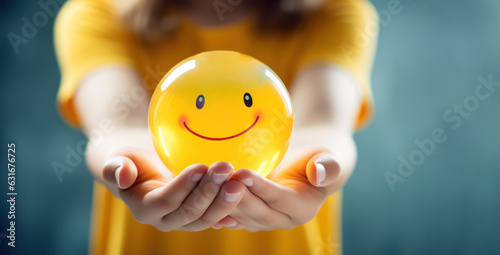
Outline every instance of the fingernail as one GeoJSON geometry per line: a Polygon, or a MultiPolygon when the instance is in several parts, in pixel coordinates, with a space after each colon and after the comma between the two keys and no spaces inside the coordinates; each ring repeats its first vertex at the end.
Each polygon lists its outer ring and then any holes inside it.
{"type": "Polygon", "coordinates": [[[317,184],[320,185],[325,180],[326,176],[326,172],[325,168],[321,163],[317,162],[315,162],[316,172],[317,180],[317,184]]]}
{"type": "Polygon", "coordinates": [[[220,184],[222,183],[229,177],[230,173],[217,173],[213,172],[212,178],[214,183],[216,184],[220,184]]]}
{"type": "Polygon", "coordinates": [[[212,226],[212,228],[217,229],[223,228],[221,227],[223,226],[219,223],[216,223],[216,224],[212,226]]]}
{"type": "Polygon", "coordinates": [[[249,187],[253,186],[254,183],[252,179],[248,178],[250,179],[244,179],[240,181],[245,185],[249,187]]]}
{"type": "Polygon", "coordinates": [[[233,227],[237,225],[237,222],[233,222],[233,223],[225,225],[223,226],[228,227],[233,227]]]}
{"type": "Polygon", "coordinates": [[[123,165],[121,165],[116,169],[115,174],[115,179],[119,188],[123,188],[122,187],[120,184],[119,178],[121,170],[123,169],[123,165]]]}
{"type": "Polygon", "coordinates": [[[195,174],[193,174],[192,177],[192,181],[194,182],[198,182],[203,176],[203,174],[199,173],[195,174]]]}
{"type": "Polygon", "coordinates": [[[224,195],[225,200],[228,202],[232,203],[237,201],[241,196],[242,192],[235,193],[231,193],[225,192],[224,195]]]}

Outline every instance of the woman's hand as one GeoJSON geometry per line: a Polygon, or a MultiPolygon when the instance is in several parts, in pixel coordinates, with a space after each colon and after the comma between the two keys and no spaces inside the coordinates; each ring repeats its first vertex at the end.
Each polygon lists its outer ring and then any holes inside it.
{"type": "Polygon", "coordinates": [[[139,72],[132,67],[120,65],[107,65],[96,69],[87,75],[75,94],[75,106],[84,132],[90,139],[95,133],[102,134],[88,145],[86,155],[87,165],[96,180],[104,184],[110,192],[124,201],[136,219],[141,222],[152,225],[162,231],[178,230],[199,231],[210,227],[228,214],[238,203],[244,191],[244,185],[236,181],[228,181],[233,169],[228,163],[216,163],[210,167],[202,165],[194,165],[189,167],[176,177],[164,166],[153,147],[147,124],[148,116],[149,97],[139,72]]]}
{"type": "Polygon", "coordinates": [[[236,181],[229,181],[234,168],[226,162],[218,162],[209,167],[199,164],[189,166],[176,177],[166,169],[154,150],[130,147],[120,149],[112,153],[109,158],[104,164],[102,173],[107,186],[111,185],[117,188],[117,194],[125,203],[136,219],[143,224],[149,224],[164,232],[174,230],[200,231],[211,227],[234,209],[242,197],[244,190],[244,185],[236,181]]]}
{"type": "Polygon", "coordinates": [[[250,192],[246,192],[239,205],[229,215],[214,226],[216,228],[223,226],[234,229],[246,229],[250,231],[280,229],[289,229],[309,221],[314,217],[328,196],[341,188],[345,183],[353,171],[356,160],[356,147],[352,137],[355,125],[358,121],[362,97],[357,82],[349,72],[336,66],[324,63],[312,63],[301,70],[294,79],[291,92],[294,111],[294,128],[289,151],[278,168],[273,171],[268,178],[264,178],[249,170],[238,170],[233,174],[233,178],[245,184],[250,192]]]}
{"type": "Polygon", "coordinates": [[[107,135],[98,143],[89,143],[86,154],[87,163],[92,173],[98,181],[104,184],[110,192],[125,202],[133,215],[139,222],[152,225],[162,231],[180,230],[199,231],[210,227],[230,213],[237,205],[245,189],[244,185],[236,181],[229,181],[230,177],[233,172],[233,168],[230,164],[223,162],[216,163],[209,167],[199,164],[189,166],[176,177],[164,166],[153,147],[148,130],[144,128],[118,129],[107,135]]]}
{"type": "Polygon", "coordinates": [[[341,168],[337,159],[330,154],[314,151],[300,158],[291,165],[285,166],[283,171],[277,171],[268,178],[263,177],[251,170],[245,169],[236,170],[232,178],[245,184],[249,192],[246,192],[237,207],[225,218],[216,224],[214,228],[224,226],[230,229],[245,229],[252,232],[262,230],[267,231],[277,229],[291,229],[296,226],[306,223],[314,217],[326,199],[332,192],[328,189],[339,177],[341,168]]]}

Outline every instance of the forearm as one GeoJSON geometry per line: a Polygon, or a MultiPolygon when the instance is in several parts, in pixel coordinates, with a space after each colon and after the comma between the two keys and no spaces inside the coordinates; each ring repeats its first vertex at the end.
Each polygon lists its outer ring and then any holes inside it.
{"type": "MultiPolygon", "coordinates": [[[[82,130],[89,139],[86,154],[86,161],[93,176],[99,181],[104,183],[103,170],[103,164],[112,153],[120,148],[134,146],[152,148],[151,141],[147,128],[147,108],[149,99],[146,92],[142,87],[138,76],[133,68],[122,66],[105,66],[93,71],[83,80],[75,94],[75,105],[81,124],[82,130]]],[[[112,192],[115,187],[108,187],[112,192]]]]}
{"type": "Polygon", "coordinates": [[[291,94],[294,105],[294,120],[295,124],[288,158],[290,162],[296,161],[300,155],[308,155],[315,150],[322,149],[327,153],[332,154],[339,166],[327,169],[331,173],[340,167],[338,178],[326,187],[328,194],[335,192],[343,186],[353,171],[357,157],[356,147],[352,135],[354,131],[354,125],[361,102],[360,92],[356,83],[350,73],[341,68],[329,65],[313,65],[300,72],[293,84],[291,94]]]}

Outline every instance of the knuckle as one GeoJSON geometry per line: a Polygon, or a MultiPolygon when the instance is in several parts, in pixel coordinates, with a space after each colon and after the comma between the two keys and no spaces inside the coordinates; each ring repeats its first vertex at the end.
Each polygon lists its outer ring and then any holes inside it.
{"type": "Polygon", "coordinates": [[[197,219],[201,216],[202,211],[196,208],[197,207],[185,206],[181,206],[183,207],[179,208],[179,212],[180,212],[185,223],[186,222],[191,222],[197,219]]]}
{"type": "MultiPolygon", "coordinates": [[[[239,203],[238,206],[242,208],[248,208],[252,206],[251,202],[248,198],[247,194],[244,194],[242,197],[242,198],[239,203]]],[[[240,214],[239,212],[238,214],[240,214]]]]}
{"type": "Polygon", "coordinates": [[[285,188],[283,186],[279,185],[278,185],[277,189],[279,189],[275,192],[272,192],[276,194],[276,195],[266,199],[266,203],[271,207],[273,208],[280,207],[283,203],[283,197],[277,194],[285,194],[286,192],[285,188]]]}
{"type": "Polygon", "coordinates": [[[203,192],[199,192],[201,193],[206,197],[213,196],[217,195],[219,191],[220,187],[214,183],[210,182],[205,185],[203,189],[203,192]]]}
{"type": "Polygon", "coordinates": [[[174,203],[166,197],[163,197],[160,202],[159,206],[161,211],[166,213],[167,214],[173,211],[178,208],[178,205],[174,203]]]}
{"type": "Polygon", "coordinates": [[[267,203],[269,207],[274,208],[280,207],[279,206],[281,202],[279,199],[269,199],[271,200],[267,200],[266,203],[267,203]]]}
{"type": "MultiPolygon", "coordinates": [[[[317,197],[324,198],[328,197],[328,190],[324,187],[317,187],[314,189],[317,194],[316,198],[317,197]]],[[[311,203],[315,202],[317,202],[313,199],[310,200],[311,203]]]]}
{"type": "Polygon", "coordinates": [[[209,227],[215,224],[216,223],[210,220],[205,217],[200,217],[202,218],[198,219],[198,225],[201,227],[209,227]]]}
{"type": "Polygon", "coordinates": [[[270,215],[268,214],[266,214],[261,216],[254,220],[258,223],[265,226],[270,226],[274,224],[275,223],[275,219],[270,215]]]}
{"type": "Polygon", "coordinates": [[[198,189],[195,189],[193,192],[194,197],[193,198],[193,205],[196,207],[203,207],[210,203],[212,199],[210,199],[211,195],[210,188],[207,188],[207,186],[205,186],[202,191],[198,189]]]}

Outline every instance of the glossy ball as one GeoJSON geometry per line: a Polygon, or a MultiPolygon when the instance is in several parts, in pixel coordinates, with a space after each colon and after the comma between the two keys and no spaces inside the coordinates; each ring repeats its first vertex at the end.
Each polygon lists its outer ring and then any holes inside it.
{"type": "Polygon", "coordinates": [[[218,161],[226,161],[232,164],[235,169],[245,168],[253,170],[265,176],[277,166],[288,149],[293,123],[291,102],[287,89],[275,73],[268,67],[252,57],[232,51],[211,51],[198,54],[182,61],[170,70],[162,79],[154,92],[149,109],[149,126],[155,148],[163,162],[172,173],[177,174],[190,165],[197,163],[209,165],[218,161]]]}

